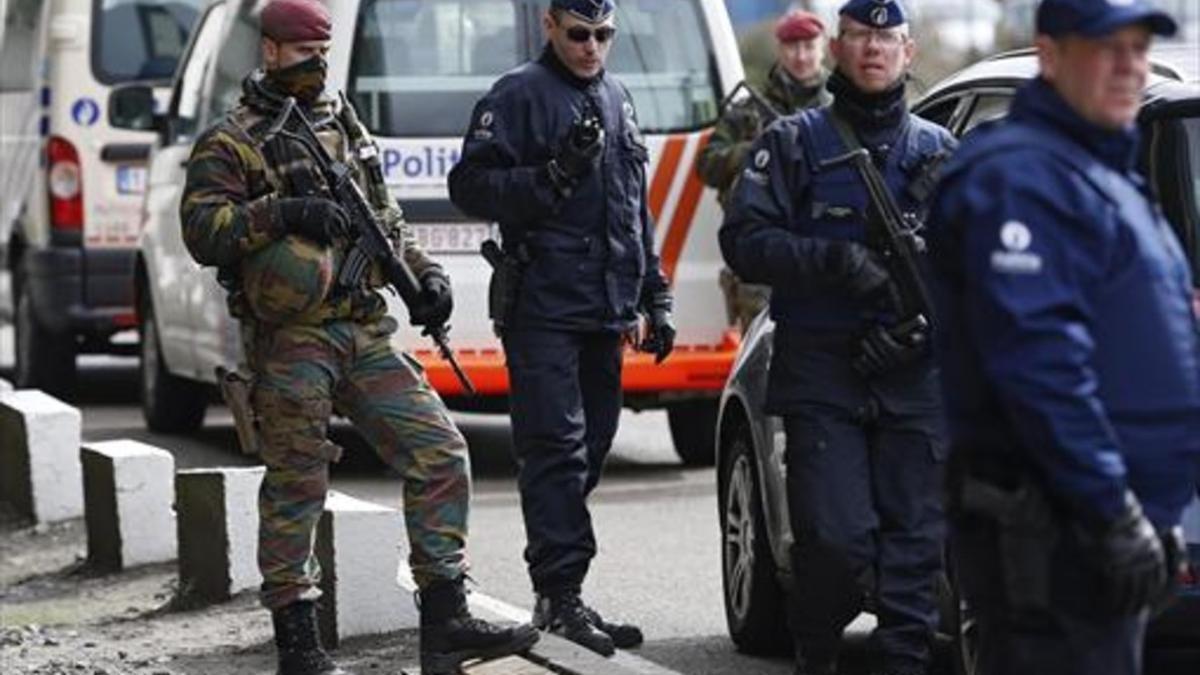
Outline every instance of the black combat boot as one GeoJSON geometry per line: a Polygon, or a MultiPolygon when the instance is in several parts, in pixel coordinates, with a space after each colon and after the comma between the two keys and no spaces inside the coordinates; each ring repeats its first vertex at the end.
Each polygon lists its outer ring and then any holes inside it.
{"type": "Polygon", "coordinates": [[[615,647],[619,649],[630,649],[640,646],[644,641],[644,637],[640,628],[632,624],[610,622],[603,619],[597,610],[585,604],[584,609],[590,623],[597,628],[612,638],[615,647]]]}
{"type": "Polygon", "coordinates": [[[589,609],[583,604],[578,591],[560,591],[551,595],[540,595],[536,602],[533,621],[535,627],[541,630],[547,630],[606,657],[612,655],[615,651],[614,639],[592,623],[589,609]]]}
{"type": "Polygon", "coordinates": [[[354,675],[338,667],[321,647],[318,634],[314,603],[310,601],[298,601],[272,612],[272,620],[278,656],[278,666],[277,675],[354,675]]]}
{"type": "Polygon", "coordinates": [[[527,624],[502,626],[471,616],[467,607],[465,591],[462,578],[452,581],[440,579],[419,592],[420,626],[420,654],[422,675],[456,675],[462,662],[477,659],[491,659],[524,652],[531,648],[539,639],[537,631],[527,624]]]}

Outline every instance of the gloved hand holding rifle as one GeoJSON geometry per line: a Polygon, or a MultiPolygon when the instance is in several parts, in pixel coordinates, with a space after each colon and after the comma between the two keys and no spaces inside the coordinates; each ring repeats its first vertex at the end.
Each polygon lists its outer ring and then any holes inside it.
{"type": "Polygon", "coordinates": [[[473,395],[477,392],[449,348],[446,323],[452,308],[449,280],[439,269],[427,271],[419,281],[409,266],[395,251],[372,205],[354,180],[351,167],[331,157],[318,138],[310,122],[292,97],[288,97],[265,138],[283,137],[296,142],[305,148],[321,172],[329,188],[331,198],[345,216],[353,244],[339,270],[337,283],[344,288],[357,288],[372,262],[378,265],[386,281],[398,294],[408,309],[412,322],[423,327],[423,333],[434,341],[442,357],[449,363],[468,394],[473,395]],[[298,124],[287,124],[294,118],[298,124]]]}

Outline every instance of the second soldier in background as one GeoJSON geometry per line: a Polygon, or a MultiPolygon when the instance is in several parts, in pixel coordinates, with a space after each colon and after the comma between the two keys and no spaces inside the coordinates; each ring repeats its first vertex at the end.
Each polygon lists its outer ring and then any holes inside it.
{"type": "MultiPolygon", "coordinates": [[[[761,93],[750,91],[745,98],[728,103],[709,141],[700,152],[697,161],[697,173],[706,184],[719,190],[719,202],[727,207],[733,185],[742,168],[746,154],[754,141],[764,129],[780,115],[789,115],[804,108],[826,105],[833,99],[825,85],[827,75],[823,67],[825,28],[818,16],[802,10],[795,10],[778,19],[774,31],[777,59],[768,73],[766,85],[761,93]]],[[[743,283],[727,266],[720,271],[720,281],[730,321],[745,329],[753,318],[766,306],[769,298],[769,287],[743,283]]]]}
{"type": "Polygon", "coordinates": [[[642,643],[637,627],[608,623],[581,601],[581,591],[596,545],[586,500],[598,481],[616,429],[621,408],[622,347],[638,325],[638,312],[647,316],[648,331],[639,345],[662,361],[673,349],[672,298],[654,249],[653,228],[645,200],[647,155],[629,92],[603,69],[616,32],[612,0],[553,0],[543,20],[547,43],[541,57],[504,75],[475,107],[459,163],[448,177],[451,200],[468,214],[500,223],[505,261],[499,262],[492,311],[503,340],[511,386],[510,406],[527,540],[525,556],[536,597],[534,623],[604,655],[642,643]]]}
{"type": "Polygon", "coordinates": [[[750,150],[719,235],[726,262],[744,281],[771,285],[770,312],[776,324],[767,398],[768,413],[783,415],[795,581],[790,608],[798,675],[834,674],[843,629],[863,608],[866,595],[873,595],[880,622],[875,633],[887,675],[927,674],[936,615],[934,583],[940,564],[944,524],[940,488],[945,451],[938,386],[925,334],[896,335],[891,272],[869,243],[873,230],[865,184],[852,169],[821,164],[858,147],[866,149],[902,210],[920,215],[927,195],[931,170],[954,143],[948,131],[909,114],[905,101],[905,72],[915,53],[902,5],[888,0],[851,0],[840,9],[838,32],[829,47],[837,65],[827,84],[835,99],[832,106],[802,112],[771,126],[750,150]]]}

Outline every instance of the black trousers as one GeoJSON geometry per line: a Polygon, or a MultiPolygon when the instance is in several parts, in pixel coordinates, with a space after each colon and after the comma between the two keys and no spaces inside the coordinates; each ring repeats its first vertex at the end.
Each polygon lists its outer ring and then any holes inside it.
{"type": "Polygon", "coordinates": [[[527,538],[525,557],[536,594],[580,589],[597,548],[586,500],[598,482],[616,430],[622,403],[621,376],[621,335],[611,332],[576,332],[545,330],[509,330],[503,338],[510,381],[510,405],[513,437],[519,468],[519,484],[527,538]]]}
{"type": "Polygon", "coordinates": [[[863,380],[842,355],[815,352],[791,356],[789,363],[803,383],[817,383],[807,401],[793,401],[784,416],[790,522],[796,539],[792,554],[796,582],[790,616],[797,643],[808,659],[836,651],[843,629],[861,612],[866,594],[873,595],[879,623],[874,636],[889,668],[921,670],[931,661],[932,636],[937,625],[936,578],[941,566],[944,536],[943,482],[945,446],[933,368],[925,364],[875,382],[863,380]]]}

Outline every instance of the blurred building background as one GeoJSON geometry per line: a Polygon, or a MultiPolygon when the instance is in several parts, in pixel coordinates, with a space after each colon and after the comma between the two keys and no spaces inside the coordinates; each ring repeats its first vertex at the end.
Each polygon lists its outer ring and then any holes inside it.
{"type": "MultiPolygon", "coordinates": [[[[1039,0],[904,0],[913,17],[912,32],[918,43],[918,55],[913,71],[915,82],[909,93],[915,97],[927,86],[971,62],[1003,50],[1027,46],[1032,43],[1034,12],[1039,0]]],[[[818,13],[832,30],[836,25],[836,12],[845,0],[727,0],[726,4],[737,31],[748,76],[752,82],[759,82],[774,58],[771,32],[775,18],[792,8],[803,8],[818,13]]],[[[1200,0],[1156,0],[1158,5],[1172,13],[1182,25],[1179,40],[1200,41],[1200,0]]],[[[1196,58],[1200,66],[1200,49],[1196,58]]]]}

